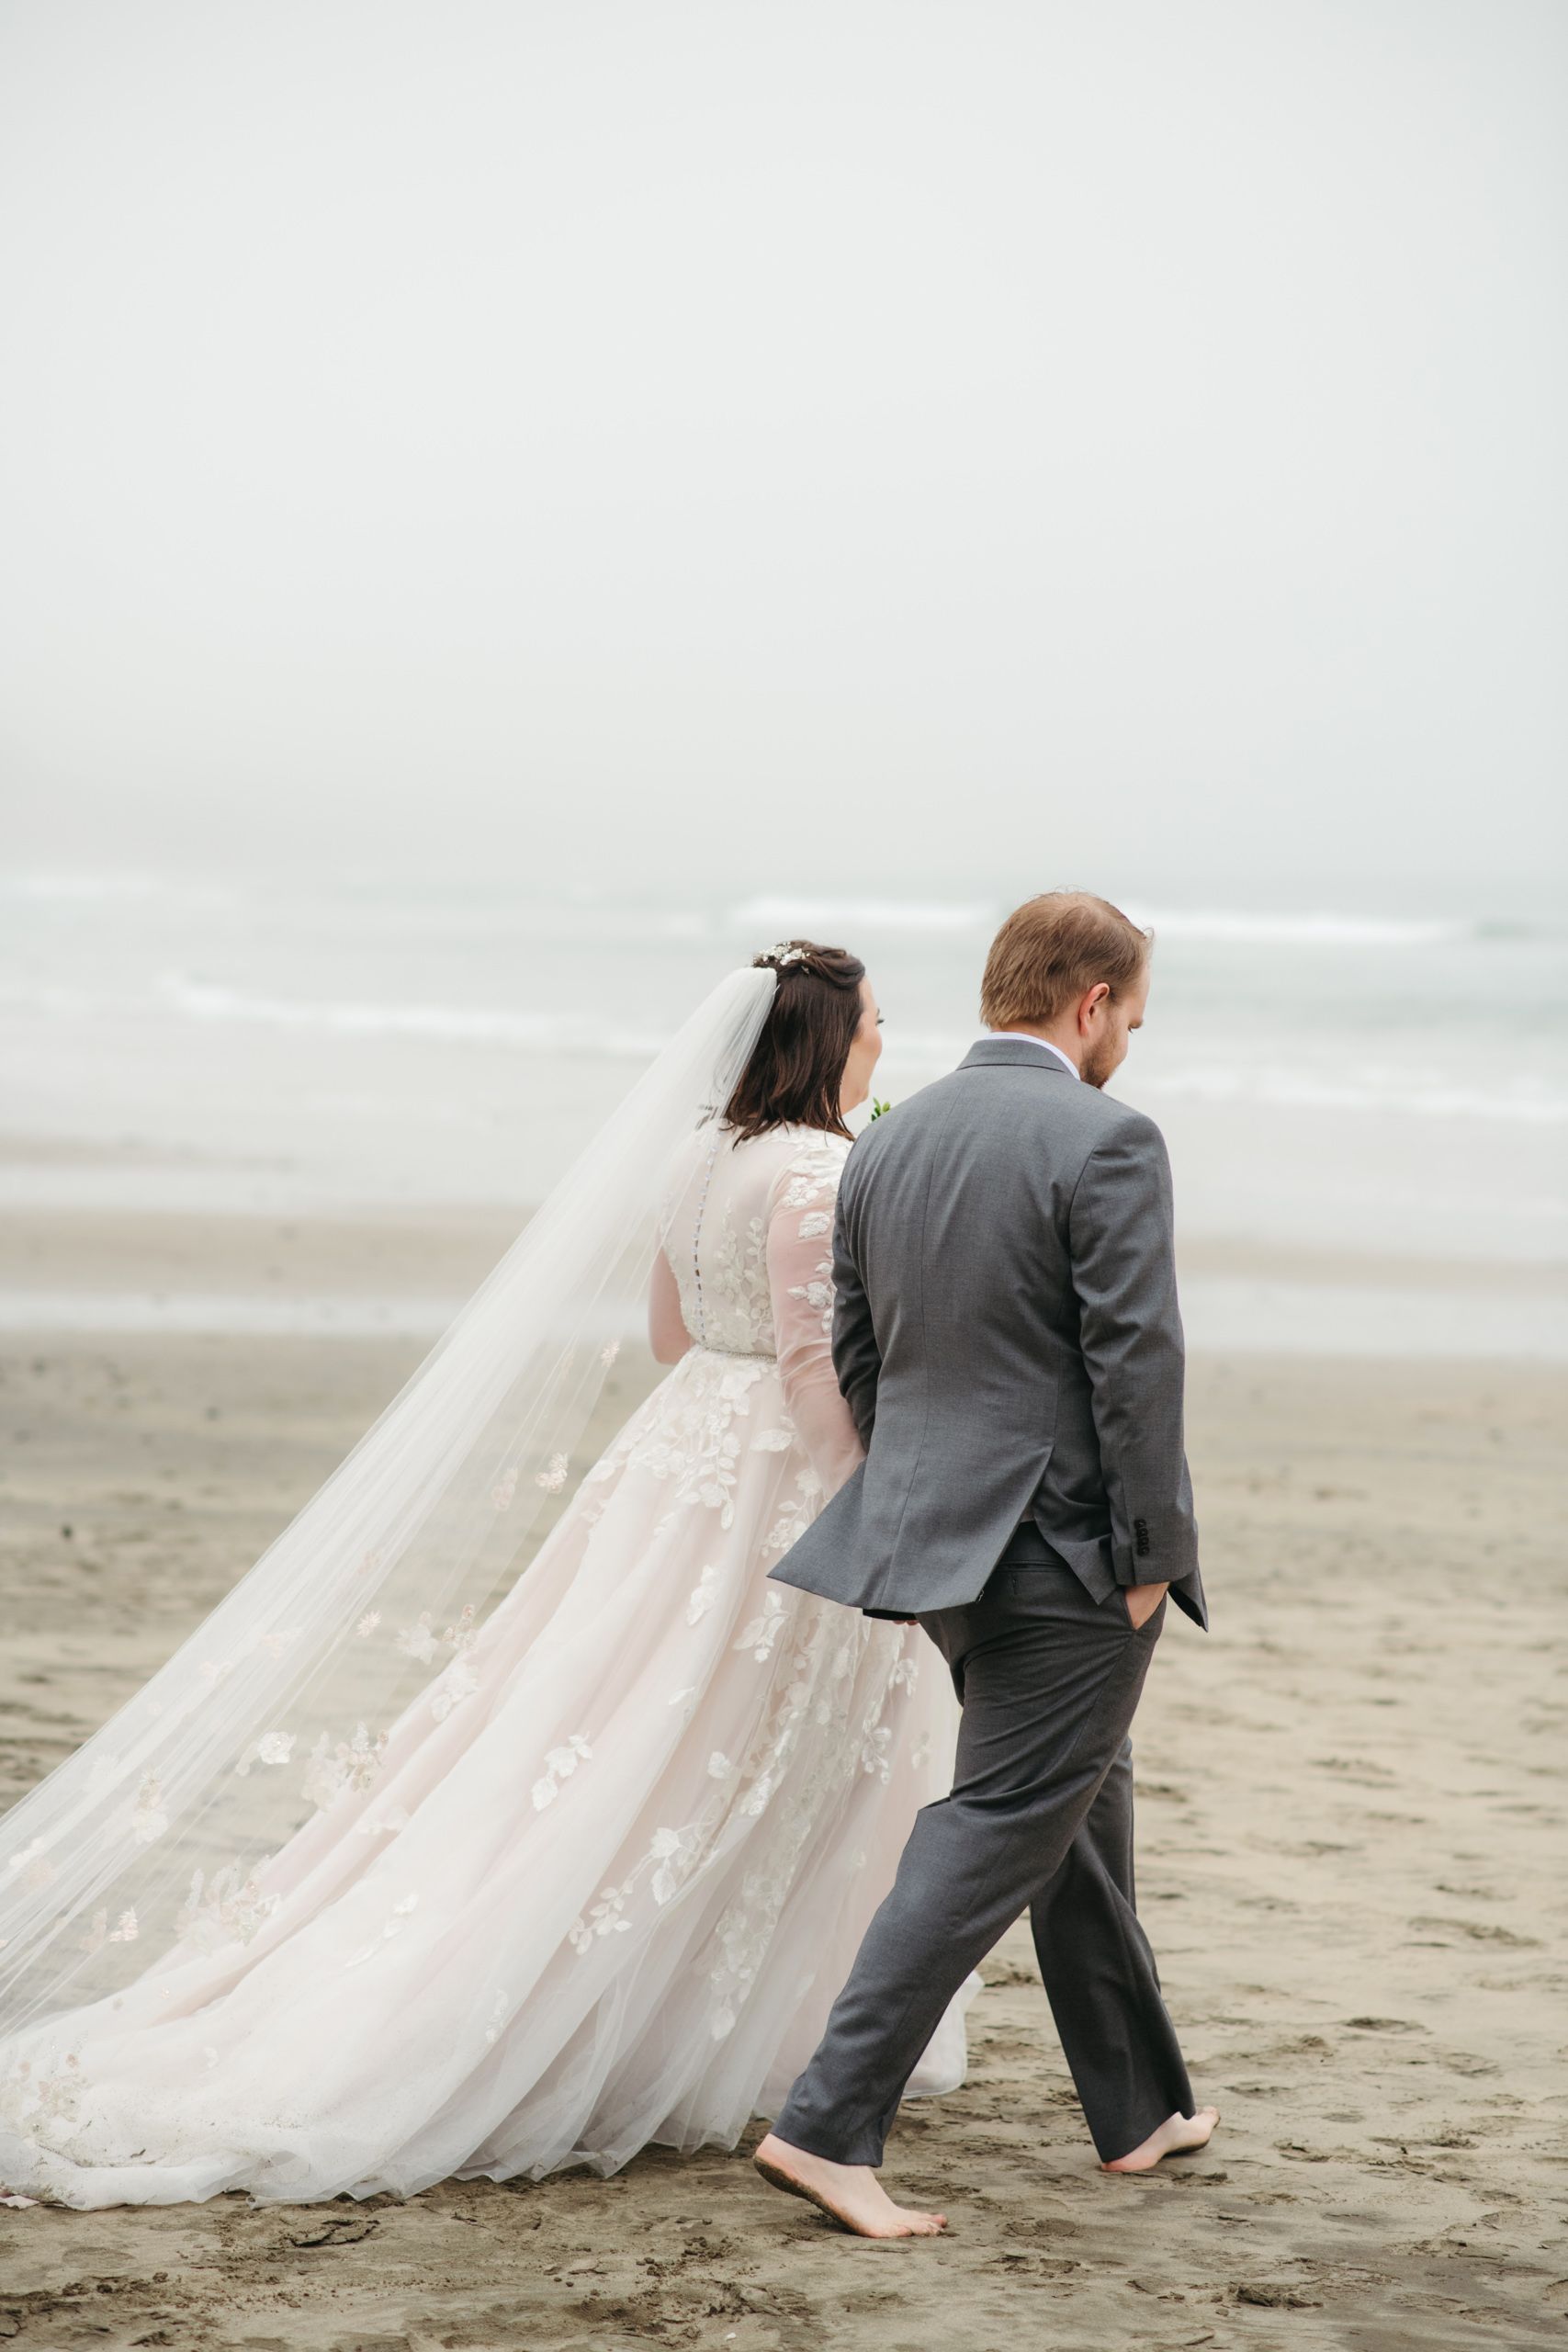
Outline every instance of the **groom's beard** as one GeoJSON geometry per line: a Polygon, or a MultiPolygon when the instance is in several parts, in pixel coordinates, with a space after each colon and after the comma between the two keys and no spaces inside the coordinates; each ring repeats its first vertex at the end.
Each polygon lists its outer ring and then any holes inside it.
{"type": "Polygon", "coordinates": [[[1121,1063],[1116,1048],[1116,1041],[1107,1040],[1087,1055],[1079,1070],[1083,1082],[1102,1090],[1121,1063]]]}

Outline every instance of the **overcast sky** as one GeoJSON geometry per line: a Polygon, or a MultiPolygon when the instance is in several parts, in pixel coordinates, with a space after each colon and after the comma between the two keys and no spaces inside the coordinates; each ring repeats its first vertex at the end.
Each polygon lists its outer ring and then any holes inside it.
{"type": "Polygon", "coordinates": [[[972,886],[1032,859],[1031,877],[1117,872],[1220,899],[1506,888],[1542,870],[1566,796],[1568,12],[1560,0],[11,0],[0,9],[1,740],[9,852],[37,862],[510,858],[527,883],[839,882],[858,891],[972,886]]]}

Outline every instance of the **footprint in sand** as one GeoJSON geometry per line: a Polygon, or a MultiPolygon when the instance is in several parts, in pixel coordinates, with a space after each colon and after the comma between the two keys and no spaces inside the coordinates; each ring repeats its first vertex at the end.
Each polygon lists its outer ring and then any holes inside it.
{"type": "Polygon", "coordinates": [[[1407,1925],[1414,1929],[1427,1931],[1442,1931],[1478,1941],[1493,1943],[1517,1949],[1540,1949],[1540,1939],[1520,1934],[1498,1925],[1435,1916],[1419,1916],[1408,1920],[1407,1925]]]}

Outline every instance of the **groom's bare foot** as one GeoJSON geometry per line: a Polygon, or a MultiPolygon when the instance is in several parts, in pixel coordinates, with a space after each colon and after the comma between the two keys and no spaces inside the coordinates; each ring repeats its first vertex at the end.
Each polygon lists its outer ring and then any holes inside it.
{"type": "Polygon", "coordinates": [[[1204,2106],[1189,2118],[1178,2112],[1167,2119],[1145,2142],[1126,2154],[1101,2165],[1105,2171],[1136,2173],[1151,2170],[1165,2156],[1172,2153],[1190,2152],[1206,2145],[1220,2118],[1217,2109],[1204,2106]]]}
{"type": "Polygon", "coordinates": [[[789,2144],[770,2132],[758,2146],[752,2160],[762,2177],[774,2187],[809,2201],[849,2232],[871,2238],[898,2238],[939,2233],[947,2224],[943,2215],[900,2208],[887,2196],[872,2166],[839,2165],[789,2144]]]}

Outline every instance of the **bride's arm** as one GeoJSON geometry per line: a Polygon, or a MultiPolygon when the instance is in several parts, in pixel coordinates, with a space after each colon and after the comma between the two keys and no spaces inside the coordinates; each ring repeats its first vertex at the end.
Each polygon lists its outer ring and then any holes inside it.
{"type": "Polygon", "coordinates": [[[831,1350],[833,1299],[831,1242],[838,1167],[819,1168],[815,1151],[787,1167],[775,1188],[768,1223],[767,1262],[778,1359],[785,1399],[802,1442],[827,1496],[836,1492],[863,1459],[863,1450],[834,1371],[831,1350]]]}
{"type": "Polygon", "coordinates": [[[664,1250],[660,1248],[655,1260],[649,1297],[649,1334],[650,1349],[657,1363],[672,1366],[693,1346],[692,1336],[684,1322],[675,1275],[664,1250]]]}

